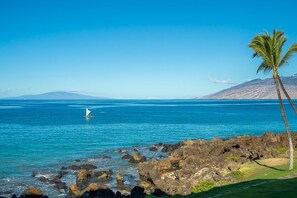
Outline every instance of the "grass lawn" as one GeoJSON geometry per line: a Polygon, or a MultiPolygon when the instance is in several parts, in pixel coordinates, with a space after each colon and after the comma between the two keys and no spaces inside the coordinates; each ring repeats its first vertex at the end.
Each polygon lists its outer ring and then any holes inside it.
{"type": "Polygon", "coordinates": [[[240,183],[233,184],[229,184],[222,186],[216,187],[208,191],[191,195],[189,197],[193,198],[214,197],[231,198],[240,197],[240,198],[249,197],[297,197],[297,165],[296,167],[297,160],[295,160],[295,168],[289,172],[288,167],[288,158],[276,158],[274,159],[258,160],[257,162],[249,163],[243,165],[240,170],[244,175],[239,181],[240,183]]]}
{"type": "Polygon", "coordinates": [[[236,198],[240,197],[241,198],[250,197],[273,198],[273,197],[277,198],[281,197],[284,198],[297,197],[297,178],[293,178],[291,179],[286,179],[278,180],[266,179],[260,180],[262,179],[254,180],[249,182],[245,182],[223,186],[221,187],[217,187],[206,192],[194,194],[188,197],[197,198],[211,197],[232,198],[236,198]]]}

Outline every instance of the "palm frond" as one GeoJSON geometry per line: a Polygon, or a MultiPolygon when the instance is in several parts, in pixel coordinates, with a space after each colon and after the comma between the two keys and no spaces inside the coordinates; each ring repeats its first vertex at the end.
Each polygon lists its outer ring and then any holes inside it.
{"type": "Polygon", "coordinates": [[[277,40],[278,40],[283,37],[284,33],[285,32],[274,30],[273,35],[274,41],[276,44],[277,40]]]}
{"type": "Polygon", "coordinates": [[[276,45],[275,54],[275,63],[279,66],[281,56],[282,52],[283,45],[284,45],[287,40],[285,37],[280,37],[282,38],[278,39],[278,41],[276,45]]]}
{"type": "Polygon", "coordinates": [[[264,73],[271,71],[273,68],[269,66],[264,62],[262,62],[260,66],[258,68],[256,72],[257,73],[263,70],[264,73]]]}
{"type": "Polygon", "coordinates": [[[255,52],[252,57],[254,58],[260,56],[257,52],[255,52]]]}
{"type": "Polygon", "coordinates": [[[254,51],[253,57],[261,57],[266,64],[267,65],[273,65],[273,61],[271,57],[271,44],[269,44],[269,37],[267,32],[266,31],[265,35],[258,35],[254,37],[254,38],[249,45],[249,47],[253,49],[254,51]]]}
{"type": "Polygon", "coordinates": [[[285,54],[282,58],[282,51],[283,47],[287,40],[284,36],[284,32],[280,31],[274,30],[272,35],[271,35],[266,31],[265,30],[264,34],[256,35],[250,43],[248,46],[254,50],[253,57],[253,58],[258,57],[262,58],[263,61],[261,65],[258,67],[257,72],[262,71],[266,72],[272,70],[277,71],[278,67],[280,67],[284,65],[293,54],[297,52],[297,43],[293,44],[285,54]]]}
{"type": "Polygon", "coordinates": [[[292,45],[285,54],[281,60],[278,65],[280,66],[278,67],[280,67],[287,63],[287,62],[293,54],[297,52],[297,43],[296,43],[292,45]]]}

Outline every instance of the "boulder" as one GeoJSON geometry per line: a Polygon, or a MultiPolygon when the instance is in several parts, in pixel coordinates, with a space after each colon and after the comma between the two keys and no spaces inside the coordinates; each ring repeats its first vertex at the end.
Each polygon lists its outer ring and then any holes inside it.
{"type": "Polygon", "coordinates": [[[102,187],[95,183],[91,183],[88,187],[83,190],[83,192],[89,191],[90,192],[94,192],[100,189],[106,189],[102,187]]]}
{"type": "Polygon", "coordinates": [[[120,173],[120,175],[119,173],[116,177],[116,181],[117,185],[123,185],[124,183],[124,179],[125,175],[120,173]]]}
{"type": "Polygon", "coordinates": [[[79,170],[83,169],[88,170],[92,170],[97,168],[97,166],[90,164],[83,164],[81,165],[72,165],[67,167],[63,167],[60,169],[64,170],[66,169],[73,170],[79,170]]]}
{"type": "Polygon", "coordinates": [[[107,187],[101,186],[95,183],[91,183],[89,186],[82,190],[80,190],[78,186],[74,184],[71,184],[69,187],[69,192],[68,197],[71,198],[82,198],[82,197],[86,198],[90,198],[97,197],[96,195],[98,191],[105,190],[110,190],[107,187]]]}
{"type": "Polygon", "coordinates": [[[133,157],[132,156],[128,154],[124,154],[126,155],[122,156],[122,159],[129,160],[133,157]]]}
{"type": "Polygon", "coordinates": [[[81,169],[78,173],[77,171],[76,181],[76,185],[81,188],[85,187],[94,176],[94,172],[92,171],[88,171],[84,169],[82,171],[81,169]]]}
{"type": "Polygon", "coordinates": [[[97,177],[97,179],[99,182],[106,183],[112,180],[112,178],[109,174],[105,173],[101,174],[101,175],[97,177]]]}
{"type": "Polygon", "coordinates": [[[50,182],[51,180],[43,176],[40,176],[38,179],[42,182],[50,182]]]}
{"type": "Polygon", "coordinates": [[[139,179],[138,184],[139,186],[143,188],[146,194],[151,194],[155,191],[154,186],[152,183],[146,181],[140,180],[139,179]]]}
{"type": "Polygon", "coordinates": [[[163,152],[171,152],[179,148],[183,145],[183,142],[180,142],[176,144],[162,144],[160,145],[164,147],[160,150],[163,152]]]}
{"type": "Polygon", "coordinates": [[[146,157],[144,156],[140,156],[142,155],[138,152],[134,152],[129,160],[129,162],[133,163],[137,163],[146,161],[146,157]]]}
{"type": "Polygon", "coordinates": [[[82,169],[89,170],[93,170],[97,168],[97,166],[90,164],[84,164],[79,166],[81,170],[82,169]]]}
{"type": "Polygon", "coordinates": [[[66,169],[73,170],[80,170],[80,166],[76,165],[72,165],[67,167],[63,167],[60,169],[64,170],[66,169]]]}
{"type": "Polygon", "coordinates": [[[39,188],[35,187],[30,187],[28,188],[21,194],[28,197],[36,197],[36,198],[44,196],[43,195],[43,193],[39,188]]]}
{"type": "Polygon", "coordinates": [[[81,192],[76,184],[70,184],[69,187],[69,193],[68,197],[71,198],[76,198],[80,196],[81,196],[82,193],[81,192]]]}
{"type": "Polygon", "coordinates": [[[113,198],[115,197],[115,193],[112,190],[108,189],[99,189],[95,191],[86,191],[82,194],[80,198],[113,198]]]}
{"type": "Polygon", "coordinates": [[[131,198],[145,198],[146,195],[143,188],[138,186],[135,186],[131,191],[131,198]]]}
{"type": "Polygon", "coordinates": [[[68,172],[63,170],[58,172],[58,176],[56,176],[60,179],[67,174],[68,174],[68,172]]]}
{"type": "Polygon", "coordinates": [[[155,146],[153,146],[149,148],[149,151],[157,151],[159,149],[155,146]]]}
{"type": "Polygon", "coordinates": [[[65,182],[62,182],[60,181],[55,183],[55,188],[57,188],[59,190],[66,190],[67,188],[67,186],[65,182]]]}

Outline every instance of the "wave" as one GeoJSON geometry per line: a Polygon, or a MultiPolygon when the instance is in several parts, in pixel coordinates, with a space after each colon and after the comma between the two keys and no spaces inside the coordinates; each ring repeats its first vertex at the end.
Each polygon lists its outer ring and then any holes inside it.
{"type": "Polygon", "coordinates": [[[15,106],[11,105],[9,106],[0,106],[0,109],[14,109],[23,108],[23,106],[15,106]]]}

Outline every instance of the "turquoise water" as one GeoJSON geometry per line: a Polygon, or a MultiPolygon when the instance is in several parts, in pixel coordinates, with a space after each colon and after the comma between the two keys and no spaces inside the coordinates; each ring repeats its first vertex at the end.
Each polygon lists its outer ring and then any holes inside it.
{"type": "MultiPolygon", "coordinates": [[[[160,142],[173,143],[186,139],[202,138],[209,139],[215,137],[226,138],[244,134],[259,135],[267,131],[279,132],[284,130],[278,102],[277,100],[251,101],[245,100],[241,101],[213,100],[100,100],[70,101],[2,101],[0,103],[0,182],[7,181],[11,178],[26,181],[33,171],[40,168],[54,167],[75,159],[90,157],[102,152],[139,145],[144,146],[160,142]],[[91,109],[94,118],[89,120],[83,118],[86,106],[91,109]]],[[[297,130],[297,118],[287,102],[285,104],[292,132],[297,130]]]]}

